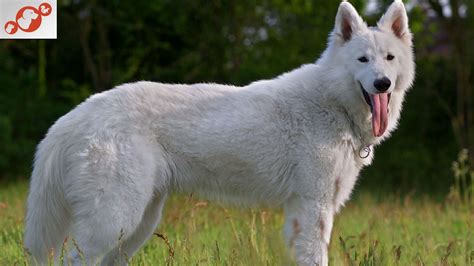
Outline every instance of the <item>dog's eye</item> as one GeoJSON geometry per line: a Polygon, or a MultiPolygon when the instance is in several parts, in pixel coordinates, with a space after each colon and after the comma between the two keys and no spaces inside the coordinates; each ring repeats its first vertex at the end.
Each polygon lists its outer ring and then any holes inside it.
{"type": "Polygon", "coordinates": [[[390,54],[387,55],[387,60],[390,61],[394,59],[394,56],[390,54]]]}
{"type": "Polygon", "coordinates": [[[360,58],[359,56],[358,61],[363,62],[363,63],[368,62],[368,59],[364,56],[361,57],[360,58]]]}

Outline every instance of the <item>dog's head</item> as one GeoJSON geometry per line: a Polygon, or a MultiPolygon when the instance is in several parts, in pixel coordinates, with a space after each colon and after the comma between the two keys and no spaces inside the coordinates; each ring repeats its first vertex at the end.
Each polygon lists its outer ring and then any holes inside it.
{"type": "Polygon", "coordinates": [[[374,137],[379,137],[383,135],[389,124],[389,104],[392,94],[403,91],[411,86],[414,76],[414,67],[412,47],[412,36],[409,29],[406,10],[401,0],[395,0],[384,14],[375,27],[368,27],[351,4],[345,1],[340,4],[336,18],[335,28],[332,35],[332,45],[337,47],[334,56],[338,57],[338,62],[344,64],[346,72],[352,76],[358,94],[361,101],[365,101],[372,114],[372,129],[374,137]]]}
{"type": "Polygon", "coordinates": [[[38,15],[33,9],[29,8],[23,11],[22,18],[30,20],[34,20],[35,19],[39,16],[38,15]]]}

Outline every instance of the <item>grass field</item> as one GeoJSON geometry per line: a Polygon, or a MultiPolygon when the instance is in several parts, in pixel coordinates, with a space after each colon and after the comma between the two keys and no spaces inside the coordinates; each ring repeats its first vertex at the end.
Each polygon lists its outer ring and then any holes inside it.
{"type": "MultiPolygon", "coordinates": [[[[434,201],[428,198],[418,198],[389,196],[375,197],[367,192],[359,191],[337,217],[330,247],[330,265],[474,265],[474,210],[455,201],[434,201]]],[[[283,221],[281,209],[256,209],[244,210],[231,208],[182,195],[171,197],[167,203],[162,224],[156,231],[169,240],[169,247],[162,238],[155,236],[131,260],[131,265],[228,265],[290,265],[294,264],[286,254],[286,250],[281,232],[283,221]]],[[[22,249],[23,219],[27,185],[25,181],[13,184],[3,184],[0,190],[0,265],[25,265],[27,260],[22,249]]]]}

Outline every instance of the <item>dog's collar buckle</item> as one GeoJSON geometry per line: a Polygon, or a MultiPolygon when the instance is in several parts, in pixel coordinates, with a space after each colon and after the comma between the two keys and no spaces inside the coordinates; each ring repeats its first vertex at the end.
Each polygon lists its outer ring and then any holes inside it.
{"type": "Polygon", "coordinates": [[[372,151],[372,145],[367,145],[369,146],[362,147],[359,151],[359,157],[363,159],[364,159],[370,156],[370,155],[372,151]]]}

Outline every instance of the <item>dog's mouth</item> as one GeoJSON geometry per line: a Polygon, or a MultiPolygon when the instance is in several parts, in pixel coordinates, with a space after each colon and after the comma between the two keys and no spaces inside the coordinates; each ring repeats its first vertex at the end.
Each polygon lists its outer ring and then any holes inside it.
{"type": "Polygon", "coordinates": [[[391,93],[385,93],[371,94],[367,93],[360,82],[359,83],[363,95],[366,102],[369,106],[372,114],[372,124],[373,134],[375,137],[379,137],[383,135],[388,125],[388,107],[391,97],[391,93]]]}

